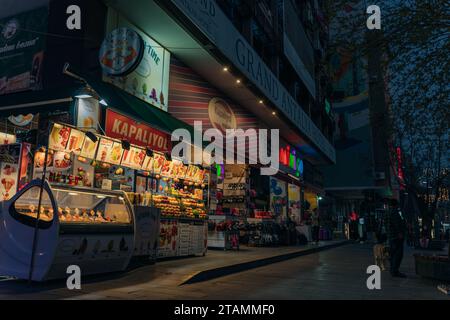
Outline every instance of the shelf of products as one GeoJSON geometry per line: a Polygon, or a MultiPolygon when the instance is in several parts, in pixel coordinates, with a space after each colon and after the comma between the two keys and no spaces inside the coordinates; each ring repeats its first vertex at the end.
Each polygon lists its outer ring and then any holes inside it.
{"type": "Polygon", "coordinates": [[[187,217],[192,218],[197,217],[202,219],[206,218],[206,214],[205,205],[203,201],[195,201],[192,199],[188,199],[171,196],[161,195],[153,195],[153,203],[155,207],[161,209],[161,216],[187,217]]]}
{"type": "Polygon", "coordinates": [[[171,216],[180,216],[182,213],[182,209],[179,200],[174,197],[161,195],[153,195],[153,203],[155,207],[161,209],[161,215],[164,216],[168,215],[171,216]]]}
{"type": "Polygon", "coordinates": [[[210,215],[208,221],[208,247],[215,248],[219,248],[227,250],[232,250],[230,249],[239,250],[239,231],[238,227],[239,223],[239,218],[235,216],[231,215],[210,215]]]}

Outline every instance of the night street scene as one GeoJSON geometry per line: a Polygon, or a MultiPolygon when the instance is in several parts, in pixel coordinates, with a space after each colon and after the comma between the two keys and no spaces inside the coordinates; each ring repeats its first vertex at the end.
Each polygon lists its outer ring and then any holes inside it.
{"type": "Polygon", "coordinates": [[[282,300],[450,300],[450,129],[450,1],[444,0],[139,0],[0,0],[0,300],[144,300],[171,319],[228,317],[281,318],[282,300]]]}

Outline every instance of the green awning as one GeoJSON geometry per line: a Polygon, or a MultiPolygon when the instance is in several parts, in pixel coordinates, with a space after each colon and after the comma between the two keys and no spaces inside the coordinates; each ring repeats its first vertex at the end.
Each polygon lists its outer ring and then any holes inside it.
{"type": "Polygon", "coordinates": [[[174,117],[169,113],[151,105],[140,99],[110,84],[97,80],[85,78],[88,83],[109,106],[130,116],[136,119],[145,122],[156,129],[163,131],[170,134],[177,129],[186,129],[193,135],[193,127],[186,123],[174,117]]]}

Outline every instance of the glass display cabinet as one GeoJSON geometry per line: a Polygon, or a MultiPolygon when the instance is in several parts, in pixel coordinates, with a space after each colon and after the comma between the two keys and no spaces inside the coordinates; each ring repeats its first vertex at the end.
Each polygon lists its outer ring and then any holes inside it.
{"type": "Polygon", "coordinates": [[[34,262],[32,268],[32,280],[41,281],[67,277],[67,268],[72,265],[79,266],[83,276],[87,275],[125,270],[133,254],[135,226],[133,209],[125,193],[121,191],[109,191],[63,185],[50,184],[46,181],[41,190],[41,180],[34,180],[18,193],[10,200],[1,203],[0,220],[0,274],[24,279],[28,278],[32,253],[34,250],[34,262]]]}

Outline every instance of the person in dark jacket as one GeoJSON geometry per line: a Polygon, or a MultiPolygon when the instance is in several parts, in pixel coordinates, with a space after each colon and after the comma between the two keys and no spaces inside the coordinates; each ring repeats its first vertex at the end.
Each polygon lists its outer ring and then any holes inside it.
{"type": "Polygon", "coordinates": [[[398,205],[398,201],[394,199],[389,200],[390,207],[387,213],[386,220],[386,229],[389,243],[390,263],[390,272],[393,277],[399,277],[403,278],[407,276],[399,271],[400,266],[403,258],[404,242],[406,230],[406,224],[398,205]]]}

